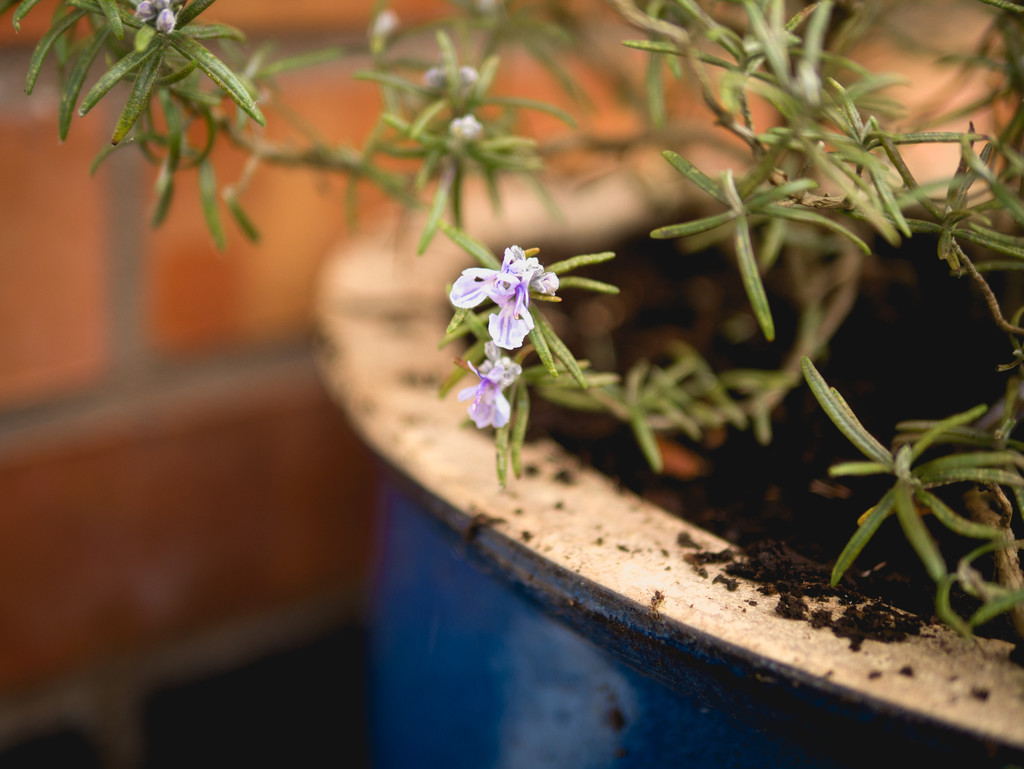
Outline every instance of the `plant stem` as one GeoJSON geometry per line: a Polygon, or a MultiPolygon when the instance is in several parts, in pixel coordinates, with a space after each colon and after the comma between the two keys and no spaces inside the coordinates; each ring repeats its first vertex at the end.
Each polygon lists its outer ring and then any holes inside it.
{"type": "MultiPolygon", "coordinates": [[[[994,551],[994,559],[999,585],[1010,591],[1024,590],[1024,578],[1019,559],[1018,550],[1010,524],[1013,511],[1012,505],[1000,487],[994,484],[985,484],[986,493],[977,490],[964,496],[972,518],[979,522],[1003,530],[1006,546],[994,551]],[[998,509],[992,508],[994,503],[998,509]]],[[[1024,604],[1016,604],[1009,612],[1012,622],[1017,633],[1024,639],[1024,604]]],[[[983,591],[980,597],[985,600],[985,596],[983,591]]]]}
{"type": "MultiPolygon", "coordinates": [[[[852,246],[845,250],[827,272],[814,281],[804,304],[809,308],[822,308],[820,316],[812,323],[803,323],[798,336],[780,368],[781,371],[797,375],[801,369],[801,360],[804,356],[816,360],[821,350],[838,330],[852,309],[858,295],[859,281],[865,257],[859,249],[852,246]]],[[[743,409],[749,416],[765,410],[771,411],[787,396],[788,390],[774,390],[751,397],[743,409]]],[[[810,309],[804,312],[805,320],[810,309]]]]}
{"type": "MultiPolygon", "coordinates": [[[[679,48],[692,81],[698,84],[704,101],[714,114],[718,123],[742,139],[759,158],[766,151],[752,128],[737,121],[716,99],[712,85],[706,71],[699,63],[697,56],[697,50],[687,30],[674,24],[652,17],[633,5],[630,0],[608,0],[609,4],[630,24],[647,32],[666,37],[679,48]]],[[[706,25],[710,25],[710,19],[702,19],[706,25]]]]}
{"type": "Polygon", "coordinates": [[[975,267],[972,262],[963,251],[954,238],[952,242],[953,248],[961,264],[963,264],[982,292],[990,311],[997,326],[1006,333],[1018,336],[1024,336],[1024,328],[1013,324],[1006,320],[1002,314],[998,300],[988,283],[975,267]]]}

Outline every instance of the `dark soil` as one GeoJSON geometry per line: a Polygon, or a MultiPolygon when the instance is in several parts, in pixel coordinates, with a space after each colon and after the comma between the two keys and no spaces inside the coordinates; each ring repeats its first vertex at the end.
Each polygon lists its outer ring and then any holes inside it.
{"type": "MultiPolygon", "coordinates": [[[[828,585],[832,563],[856,528],[856,520],[889,487],[885,477],[830,479],[826,469],[837,461],[863,458],[825,416],[806,386],[800,384],[774,414],[772,445],[760,446],[749,431],[711,431],[696,443],[677,436],[666,444],[666,474],[651,473],[626,426],[609,416],[572,413],[535,398],[531,411],[531,432],[551,436],[588,463],[665,509],[723,537],[746,555],[731,560],[727,573],[757,580],[782,614],[830,628],[857,649],[864,638],[896,641],[934,621],[934,587],[894,519],[886,521],[837,589],[828,585]],[[815,603],[816,597],[839,595],[844,610],[834,616],[815,603]]],[[[899,420],[940,418],[981,403],[993,403],[1002,393],[1006,378],[995,367],[1011,359],[1010,343],[994,326],[977,291],[966,278],[955,278],[936,256],[934,244],[915,238],[913,248],[886,249],[869,261],[854,310],[817,366],[827,381],[841,392],[867,428],[884,443],[889,443],[899,420]]],[[[622,294],[612,297],[566,292],[557,314],[544,307],[572,349],[599,369],[624,371],[640,357],[660,361],[667,342],[681,339],[695,346],[719,370],[735,367],[770,369],[779,365],[793,337],[796,318],[785,292],[785,267],[773,269],[768,287],[779,340],[769,345],[758,334],[735,268],[719,251],[681,254],[674,243],[638,237],[617,250],[618,258],[586,273],[620,286],[622,294]],[[739,341],[725,338],[722,329],[753,330],[739,341]],[[611,345],[597,333],[579,334],[576,329],[611,332],[611,345]]],[[[975,543],[955,539],[929,519],[929,526],[952,567],[975,543]]],[[[978,632],[1017,640],[1007,622],[998,619],[978,632]]],[[[971,611],[970,598],[955,596],[962,615],[971,611]]],[[[951,489],[950,503],[958,503],[965,489],[951,489]]],[[[699,558],[717,555],[696,553],[690,561],[699,569],[699,558]]]]}

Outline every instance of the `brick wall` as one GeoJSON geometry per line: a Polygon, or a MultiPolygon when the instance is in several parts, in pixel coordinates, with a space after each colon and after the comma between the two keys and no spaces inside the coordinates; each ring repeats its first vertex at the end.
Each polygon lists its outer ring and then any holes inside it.
{"type": "MultiPolygon", "coordinates": [[[[89,164],[108,139],[120,102],[116,97],[73,122],[67,142],[58,143],[52,66],[46,66],[32,97],[22,92],[31,47],[45,30],[57,0],[42,0],[14,34],[8,14],[0,24],[0,711],[4,698],[90,666],[238,617],[327,594],[356,596],[367,564],[371,463],[319,383],[313,364],[311,306],[319,266],[328,251],[350,236],[345,223],[343,180],[305,171],[262,166],[244,195],[245,208],[262,230],[259,244],[248,243],[227,219],[228,248],[217,251],[202,221],[194,177],[182,173],[171,213],[159,229],[149,229],[154,171],[133,149],[116,152],[90,177],[89,164]]],[[[207,18],[236,25],[256,40],[271,35],[294,51],[364,41],[373,1],[324,2],[320,0],[218,0],[207,18]]],[[[370,129],[378,103],[374,85],[352,80],[353,63],[335,64],[282,78],[288,105],[333,140],[357,145],[370,129]]],[[[570,104],[530,60],[518,60],[500,83],[502,90],[570,104]]],[[[425,19],[451,6],[444,0],[394,0],[391,4],[405,22],[425,19]]],[[[595,71],[576,68],[575,75],[600,105],[612,102],[612,90],[595,71]]],[[[589,113],[590,128],[612,134],[631,128],[622,112],[589,113]]],[[[219,180],[236,179],[246,158],[228,147],[215,155],[219,180]]],[[[530,113],[524,129],[543,136],[568,129],[544,113],[530,113]]],[[[269,135],[281,138],[289,130],[272,107],[267,110],[269,135]]],[[[371,194],[363,202],[367,221],[383,202],[371,194]]]]}
{"type": "MultiPolygon", "coordinates": [[[[0,703],[85,668],[255,614],[333,596],[340,612],[353,610],[367,562],[372,464],[320,384],[312,360],[311,302],[319,263],[346,233],[340,183],[311,174],[268,168],[259,173],[245,202],[263,232],[259,245],[248,243],[229,225],[227,251],[217,252],[201,222],[193,178],[182,178],[173,213],[159,230],[148,229],[153,172],[132,150],[118,152],[91,177],[91,159],[106,142],[116,115],[105,106],[74,122],[67,142],[58,144],[52,76],[48,67],[33,97],[23,94],[24,71],[54,3],[44,0],[14,35],[8,14],[0,24],[0,703]]],[[[371,2],[221,0],[214,10],[218,19],[260,34],[281,35],[291,47],[322,46],[365,35],[371,2]]],[[[358,141],[370,124],[375,89],[352,83],[345,67],[323,68],[286,80],[290,104],[340,140],[358,141]]],[[[226,180],[239,170],[242,159],[224,151],[216,161],[226,180]]],[[[412,15],[429,10],[430,3],[404,3],[412,15]]]]}

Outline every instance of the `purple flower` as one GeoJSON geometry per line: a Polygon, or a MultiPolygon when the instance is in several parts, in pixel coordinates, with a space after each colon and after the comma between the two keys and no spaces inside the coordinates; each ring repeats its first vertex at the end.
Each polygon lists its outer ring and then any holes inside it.
{"type": "Polygon", "coordinates": [[[180,9],[181,3],[173,0],[143,0],[137,4],[134,16],[144,22],[152,22],[157,30],[166,34],[172,32],[175,28],[177,21],[176,7],[180,9]]]}
{"type": "MultiPolygon", "coordinates": [[[[445,68],[440,66],[435,66],[427,70],[424,74],[424,82],[426,86],[437,91],[447,86],[448,82],[447,74],[445,68]]],[[[464,65],[459,68],[459,85],[462,90],[466,90],[478,80],[479,76],[477,71],[474,67],[464,65]]]]}
{"type": "Polygon", "coordinates": [[[158,31],[167,34],[174,30],[176,23],[176,17],[172,10],[165,8],[159,12],[156,19],[155,26],[158,31]]]}
{"type": "Polygon", "coordinates": [[[500,428],[509,422],[511,406],[502,391],[513,383],[522,371],[522,367],[507,357],[502,356],[494,343],[488,342],[485,346],[486,359],[478,368],[469,363],[469,367],[480,379],[480,384],[462,389],[457,396],[459,401],[472,400],[468,408],[468,414],[479,429],[489,426],[500,428]]]}
{"type": "Polygon", "coordinates": [[[534,327],[534,321],[529,310],[530,289],[550,296],[558,289],[558,278],[554,273],[546,272],[535,257],[527,258],[523,249],[516,245],[506,248],[501,269],[473,268],[466,269],[456,281],[450,295],[453,306],[464,308],[475,307],[488,297],[498,305],[499,313],[490,315],[488,329],[493,341],[497,346],[511,350],[522,346],[525,337],[534,327]]]}

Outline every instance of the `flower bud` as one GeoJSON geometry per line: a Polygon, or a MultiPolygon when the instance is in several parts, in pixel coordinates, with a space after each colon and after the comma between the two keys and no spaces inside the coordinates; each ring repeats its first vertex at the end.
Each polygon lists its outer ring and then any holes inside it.
{"type": "Polygon", "coordinates": [[[452,120],[449,126],[449,131],[456,140],[460,142],[466,142],[475,140],[481,136],[483,132],[483,126],[471,113],[452,120]]]}
{"type": "Polygon", "coordinates": [[[152,20],[156,17],[157,11],[152,0],[143,0],[137,5],[134,16],[142,21],[147,22],[152,20]]]}
{"type": "Polygon", "coordinates": [[[155,26],[158,31],[166,34],[171,32],[175,29],[176,21],[176,17],[173,11],[168,8],[165,8],[159,12],[156,18],[155,26]]]}

